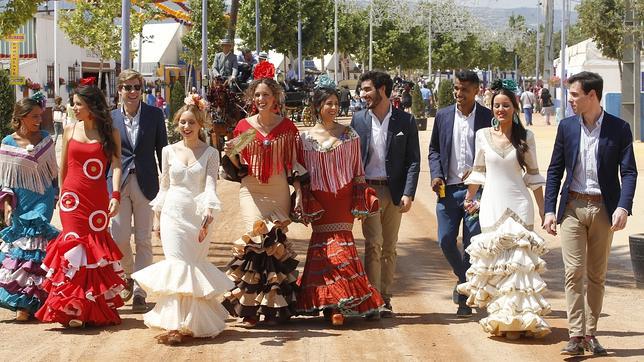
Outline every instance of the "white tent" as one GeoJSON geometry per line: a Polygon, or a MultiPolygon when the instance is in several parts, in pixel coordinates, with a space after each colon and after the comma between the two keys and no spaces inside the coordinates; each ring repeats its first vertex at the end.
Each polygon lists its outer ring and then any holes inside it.
{"type": "MultiPolygon", "coordinates": [[[[148,24],[144,25],[142,33],[144,40],[142,44],[142,51],[137,53],[134,59],[134,68],[138,70],[139,54],[141,57],[141,68],[139,71],[147,78],[156,78],[155,72],[159,64],[178,64],[182,47],[181,42],[181,38],[183,34],[183,25],[175,22],[162,23],[148,24]]],[[[133,48],[137,50],[139,45],[138,36],[133,41],[133,48]]]]}
{"type": "MultiPolygon", "coordinates": [[[[619,69],[617,60],[603,56],[595,43],[591,38],[566,48],[566,73],[568,77],[583,71],[588,71],[597,73],[603,78],[604,82],[603,93],[621,93],[621,83],[619,69]]],[[[561,61],[559,57],[552,62],[556,70],[555,74],[559,77],[561,61]]],[[[644,61],[642,64],[644,70],[644,61]]]]}

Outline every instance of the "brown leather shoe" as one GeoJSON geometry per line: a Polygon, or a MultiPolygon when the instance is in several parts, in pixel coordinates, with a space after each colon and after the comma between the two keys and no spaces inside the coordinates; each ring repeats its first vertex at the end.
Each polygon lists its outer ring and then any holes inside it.
{"type": "Polygon", "coordinates": [[[560,352],[561,355],[568,355],[572,356],[583,355],[584,353],[584,349],[582,341],[576,337],[574,337],[569,340],[567,344],[560,352]]]}
{"type": "Polygon", "coordinates": [[[583,347],[585,350],[590,352],[594,355],[606,356],[608,353],[606,349],[600,344],[595,336],[588,336],[584,339],[583,343],[583,347]]]}

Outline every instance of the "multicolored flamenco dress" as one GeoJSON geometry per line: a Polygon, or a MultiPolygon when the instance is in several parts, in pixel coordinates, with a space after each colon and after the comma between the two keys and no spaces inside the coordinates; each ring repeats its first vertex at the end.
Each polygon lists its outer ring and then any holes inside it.
{"type": "Polygon", "coordinates": [[[10,197],[13,211],[11,221],[11,225],[0,231],[0,263],[0,306],[14,311],[25,310],[32,316],[47,298],[47,293],[42,286],[46,272],[40,268],[49,240],[57,236],[59,232],[50,223],[53,214],[57,189],[56,179],[58,172],[54,144],[47,132],[41,131],[42,139],[36,146],[30,145],[26,149],[19,146],[11,135],[5,137],[0,148],[0,208],[10,197]]]}
{"type": "Polygon", "coordinates": [[[120,318],[116,309],[124,304],[118,293],[124,288],[124,282],[121,276],[123,272],[119,262],[122,254],[108,232],[108,210],[109,200],[105,177],[108,161],[100,143],[85,143],[70,139],[67,146],[67,172],[59,202],[60,214],[63,230],[58,237],[47,246],[47,253],[42,266],[47,271],[47,279],[44,283],[45,288],[49,293],[49,298],[36,314],[37,318],[44,322],[57,322],[63,324],[77,326],[82,323],[95,326],[119,324],[120,318]]]}
{"type": "MultiPolygon", "coordinates": [[[[298,262],[286,236],[290,207],[290,194],[287,176],[306,173],[297,162],[298,130],[289,119],[285,118],[269,134],[263,135],[257,130],[253,141],[240,152],[241,163],[248,166],[248,175],[241,179],[240,198],[240,208],[242,219],[247,231],[241,238],[233,242],[233,259],[228,266],[227,274],[236,286],[224,295],[223,305],[232,315],[256,321],[264,314],[265,320],[275,321],[288,319],[294,312],[298,262]]],[[[241,119],[234,132],[236,138],[253,127],[246,119],[241,119]]]]}
{"type": "Polygon", "coordinates": [[[306,132],[301,134],[303,166],[309,171],[310,184],[303,187],[303,208],[302,212],[304,219],[311,219],[313,231],[309,245],[297,302],[297,312],[301,314],[311,314],[318,315],[321,310],[337,311],[346,316],[365,316],[377,311],[385,304],[378,291],[370,284],[356,248],[352,231],[354,218],[368,215],[368,209],[365,197],[366,186],[360,154],[359,136],[352,128],[347,127],[340,140],[334,144],[321,144],[306,132]]]}
{"type": "Polygon", "coordinates": [[[544,240],[534,232],[534,208],[529,189],[536,189],[546,184],[538,169],[534,136],[531,131],[527,131],[527,142],[529,149],[524,155],[527,166],[525,172],[519,165],[516,149],[511,145],[505,148],[498,147],[493,141],[490,127],[478,131],[476,137],[476,152],[473,170],[464,183],[485,185],[481,198],[480,218],[481,234],[473,237],[466,251],[470,254],[471,266],[467,272],[467,282],[457,286],[459,293],[468,295],[467,304],[472,307],[487,308],[488,316],[480,320],[483,329],[494,335],[516,338],[523,334],[529,336],[542,337],[550,333],[550,327],[542,317],[550,312],[550,305],[541,294],[547,289],[541,275],[546,269],[545,261],[540,257],[547,252],[544,240]]]}
{"type": "Polygon", "coordinates": [[[134,273],[132,277],[148,292],[160,295],[154,309],[144,315],[144,322],[149,327],[164,329],[195,337],[213,337],[223,331],[228,313],[221,305],[218,298],[232,287],[233,283],[215,266],[208,260],[209,244],[212,227],[209,228],[209,233],[203,241],[198,240],[201,223],[208,210],[220,210],[220,202],[216,193],[216,182],[219,165],[218,151],[210,147],[192,164],[186,165],[176,156],[173,144],[163,147],[162,158],[162,173],[160,179],[160,192],[151,203],[153,210],[160,213],[160,235],[165,259],[134,273]]]}

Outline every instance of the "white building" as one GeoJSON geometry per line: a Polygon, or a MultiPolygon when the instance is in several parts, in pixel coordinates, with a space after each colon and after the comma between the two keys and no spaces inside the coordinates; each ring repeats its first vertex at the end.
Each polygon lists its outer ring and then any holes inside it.
{"type": "MultiPolygon", "coordinates": [[[[48,105],[53,104],[54,90],[54,31],[53,12],[39,12],[29,21],[15,32],[25,34],[25,40],[20,47],[20,75],[34,83],[40,84],[44,93],[48,95],[48,105]]],[[[68,37],[61,29],[57,28],[57,63],[59,82],[64,84],[60,85],[59,94],[66,102],[72,86],[82,78],[92,76],[98,78],[100,62],[97,56],[88,50],[72,44],[68,37]]],[[[109,98],[115,93],[115,84],[116,64],[114,60],[104,60],[101,87],[109,98]]],[[[5,70],[9,65],[9,45],[4,41],[0,41],[0,62],[5,70]]],[[[33,94],[33,90],[25,86],[17,86],[16,98],[20,99],[33,94]]]]}

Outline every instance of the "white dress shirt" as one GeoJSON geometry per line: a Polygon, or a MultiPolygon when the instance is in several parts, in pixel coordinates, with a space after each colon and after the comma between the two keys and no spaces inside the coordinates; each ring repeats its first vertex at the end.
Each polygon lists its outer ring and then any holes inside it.
{"type": "Polygon", "coordinates": [[[387,180],[386,163],[386,154],[388,126],[392,113],[392,109],[390,104],[388,112],[381,122],[370,109],[369,112],[371,116],[372,128],[371,141],[369,145],[370,158],[365,167],[365,178],[373,180],[387,180]]]}
{"type": "Polygon", "coordinates": [[[470,171],[471,171],[474,159],[474,124],[476,109],[476,103],[472,111],[469,115],[463,115],[457,106],[456,108],[453,126],[452,143],[449,159],[449,168],[446,183],[448,185],[460,184],[463,183],[463,176],[470,171]]]}
{"type": "Polygon", "coordinates": [[[140,104],[136,114],[132,117],[127,114],[124,107],[121,110],[124,117],[124,122],[127,134],[131,144],[134,148],[136,145],[136,140],[138,133],[141,109],[141,105],[140,104]]]}
{"type": "Polygon", "coordinates": [[[577,161],[573,173],[572,181],[570,186],[570,190],[578,193],[594,195],[602,195],[598,181],[598,167],[597,163],[598,157],[598,150],[599,138],[604,115],[603,110],[601,115],[597,121],[593,130],[589,130],[584,123],[583,118],[579,115],[579,121],[581,125],[581,134],[579,144],[579,152],[577,156],[577,161]]]}

